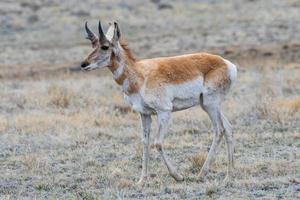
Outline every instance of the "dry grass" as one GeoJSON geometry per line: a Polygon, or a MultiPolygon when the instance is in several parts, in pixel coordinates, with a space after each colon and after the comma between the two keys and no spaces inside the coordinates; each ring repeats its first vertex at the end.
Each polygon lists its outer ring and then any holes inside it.
{"type": "Polygon", "coordinates": [[[50,166],[47,166],[47,161],[41,158],[37,155],[27,154],[29,155],[24,155],[21,159],[27,170],[31,171],[42,170],[48,170],[45,168],[50,166]]]}
{"type": "Polygon", "coordinates": [[[207,153],[199,153],[195,155],[188,158],[189,162],[190,160],[191,166],[191,171],[194,173],[199,173],[204,163],[207,156],[207,153]]]}
{"type": "Polygon", "coordinates": [[[205,194],[211,198],[214,197],[212,196],[218,192],[218,187],[216,185],[212,184],[208,186],[207,185],[205,192],[205,194]]]}
{"type": "Polygon", "coordinates": [[[300,110],[300,97],[295,97],[297,98],[290,99],[280,100],[277,102],[277,106],[282,107],[280,108],[286,109],[291,112],[294,113],[300,110]]]}
{"type": "Polygon", "coordinates": [[[74,99],[74,92],[65,87],[60,86],[56,85],[53,85],[48,88],[49,102],[52,105],[56,106],[60,108],[67,108],[70,104],[72,99],[74,99]]]}
{"type": "MultiPolygon", "coordinates": [[[[280,85],[267,77],[259,79],[252,74],[259,74],[261,69],[253,69],[241,72],[233,93],[228,98],[223,109],[233,124],[234,136],[236,141],[234,183],[226,187],[220,184],[226,173],[227,159],[224,142],[221,146],[211,170],[204,183],[197,182],[196,177],[204,162],[212,140],[212,128],[208,116],[198,107],[186,111],[174,113],[172,126],[165,142],[165,149],[179,170],[185,177],[185,182],[177,183],[170,177],[156,150],[151,147],[150,170],[150,177],[143,191],[135,186],[141,171],[141,161],[142,147],[140,139],[140,127],[139,116],[128,108],[111,77],[103,77],[99,78],[92,76],[88,78],[67,75],[63,82],[53,79],[30,81],[23,80],[12,86],[19,90],[18,100],[8,96],[12,89],[11,81],[2,82],[1,95],[4,115],[0,116],[2,169],[1,173],[0,192],[8,197],[27,196],[45,198],[83,198],[87,199],[104,198],[110,199],[121,198],[155,198],[159,196],[166,198],[233,198],[237,199],[245,197],[254,198],[297,198],[299,175],[299,125],[298,94],[292,91],[284,92],[284,88],[297,87],[297,79],[298,67],[289,72],[270,68],[263,71],[271,76],[280,73],[289,75],[289,81],[282,80],[280,85]],[[255,90],[244,85],[254,85],[261,81],[265,83],[255,90]]],[[[151,137],[151,145],[156,134],[157,126],[154,119],[151,137]]]]}

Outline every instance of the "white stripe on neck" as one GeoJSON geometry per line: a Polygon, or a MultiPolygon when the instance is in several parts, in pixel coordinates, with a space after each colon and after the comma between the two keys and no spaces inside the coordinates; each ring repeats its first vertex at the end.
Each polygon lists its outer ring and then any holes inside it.
{"type": "Polygon", "coordinates": [[[120,78],[120,76],[124,73],[125,67],[125,62],[123,54],[124,54],[124,51],[121,46],[119,42],[118,43],[118,51],[115,52],[116,56],[117,68],[113,73],[114,78],[116,79],[120,78]]]}
{"type": "Polygon", "coordinates": [[[120,78],[120,76],[124,73],[125,65],[123,62],[121,62],[117,64],[118,67],[117,68],[113,73],[114,78],[116,79],[120,78]]]}

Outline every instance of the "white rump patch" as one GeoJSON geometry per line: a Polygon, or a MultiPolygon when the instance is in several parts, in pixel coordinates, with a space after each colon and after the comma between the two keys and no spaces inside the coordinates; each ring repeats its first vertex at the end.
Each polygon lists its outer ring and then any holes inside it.
{"type": "Polygon", "coordinates": [[[229,61],[225,59],[224,60],[224,61],[228,67],[228,74],[231,81],[232,82],[234,82],[236,80],[237,76],[237,68],[234,64],[229,61]]]}

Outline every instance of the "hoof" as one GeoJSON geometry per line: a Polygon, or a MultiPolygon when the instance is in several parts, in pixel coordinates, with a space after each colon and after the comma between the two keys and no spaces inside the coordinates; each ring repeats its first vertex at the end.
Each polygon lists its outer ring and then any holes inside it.
{"type": "Polygon", "coordinates": [[[138,182],[137,181],[135,185],[138,186],[142,186],[146,183],[147,179],[147,177],[141,177],[138,182]]]}
{"type": "Polygon", "coordinates": [[[197,177],[197,181],[202,182],[204,182],[206,174],[207,174],[207,172],[201,171],[197,177]]]}
{"type": "Polygon", "coordinates": [[[178,174],[171,174],[171,175],[177,182],[181,182],[184,181],[184,177],[182,175],[178,174]]]}
{"type": "Polygon", "coordinates": [[[134,184],[137,185],[135,186],[141,187],[145,185],[145,181],[144,180],[140,180],[134,184]]]}
{"type": "Polygon", "coordinates": [[[226,185],[231,185],[233,180],[232,176],[226,175],[226,176],[222,183],[224,184],[222,185],[228,186],[226,185]]]}

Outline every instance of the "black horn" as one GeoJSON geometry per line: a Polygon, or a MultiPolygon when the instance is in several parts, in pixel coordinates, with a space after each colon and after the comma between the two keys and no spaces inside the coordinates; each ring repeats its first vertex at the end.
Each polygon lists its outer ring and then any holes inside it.
{"type": "Polygon", "coordinates": [[[93,32],[88,28],[87,21],[85,24],[85,29],[87,34],[86,39],[88,39],[92,41],[92,42],[96,40],[97,38],[93,32]]]}
{"type": "Polygon", "coordinates": [[[102,28],[101,21],[99,20],[98,28],[99,34],[99,38],[101,43],[104,44],[106,41],[107,43],[107,40],[102,28]]]}

